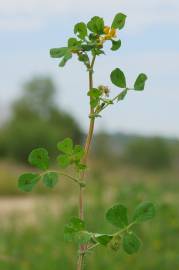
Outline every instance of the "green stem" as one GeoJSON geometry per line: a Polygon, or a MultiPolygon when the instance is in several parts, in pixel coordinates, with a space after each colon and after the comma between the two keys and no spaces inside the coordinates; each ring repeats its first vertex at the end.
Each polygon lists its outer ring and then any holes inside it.
{"type": "Polygon", "coordinates": [[[81,186],[81,185],[84,186],[84,183],[83,183],[78,179],[72,176],[62,172],[59,172],[59,174],[66,177],[70,179],[74,182],[81,186]]]}
{"type": "MultiPolygon", "coordinates": [[[[66,177],[67,178],[68,178],[79,185],[80,186],[84,187],[85,186],[84,182],[83,182],[76,178],[70,175],[59,171],[54,171],[54,170],[52,171],[58,173],[58,174],[66,177]]],[[[46,171],[40,174],[42,176],[47,173],[51,171],[46,171]]]]}
{"type": "Polygon", "coordinates": [[[101,244],[99,243],[97,243],[93,245],[89,247],[88,247],[87,251],[91,250],[95,248],[101,244]]]}
{"type": "MultiPolygon", "coordinates": [[[[117,95],[111,100],[111,103],[106,104],[103,108],[96,112],[94,113],[97,114],[98,114],[108,107],[108,106],[113,104],[114,101],[116,101],[121,93],[117,95]]],[[[124,90],[123,88],[123,91],[128,90],[133,90],[129,88],[125,88],[124,90]]]]}
{"type": "MultiPolygon", "coordinates": [[[[89,128],[84,148],[84,155],[82,160],[82,164],[86,165],[88,157],[92,139],[93,135],[95,119],[92,119],[91,117],[90,121],[89,128]]],[[[80,187],[79,196],[79,218],[83,220],[84,218],[84,189],[81,185],[80,187]]],[[[77,265],[77,270],[82,270],[84,261],[85,252],[87,249],[86,245],[80,245],[79,250],[79,255],[77,265]]],[[[89,90],[93,88],[93,69],[96,57],[97,56],[93,56],[89,70],[89,90]]],[[[82,182],[83,181],[85,182],[84,178],[85,174],[84,170],[81,175],[80,181],[82,182]]],[[[94,110],[91,105],[90,108],[90,114],[94,114],[94,110]]]]}
{"type": "MultiPolygon", "coordinates": [[[[118,232],[111,235],[113,237],[117,235],[120,235],[129,230],[132,226],[136,224],[135,222],[134,222],[130,224],[126,227],[120,231],[118,231],[118,232]]],[[[91,250],[95,248],[101,244],[99,243],[95,243],[95,244],[87,248],[87,251],[91,250]]]]}

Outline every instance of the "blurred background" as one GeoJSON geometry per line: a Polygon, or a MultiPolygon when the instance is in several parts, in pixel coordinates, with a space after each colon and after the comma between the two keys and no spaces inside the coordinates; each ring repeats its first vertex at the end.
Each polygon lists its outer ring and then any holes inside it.
{"type": "Polygon", "coordinates": [[[7,0],[0,3],[0,34],[1,40],[0,49],[0,76],[1,80],[0,105],[0,270],[43,270],[75,269],[77,253],[74,245],[63,242],[63,228],[70,215],[77,215],[78,189],[61,178],[56,189],[50,191],[40,185],[30,194],[20,192],[17,187],[17,179],[22,172],[31,170],[27,163],[27,155],[34,147],[46,147],[52,158],[52,167],[56,166],[55,159],[57,142],[65,137],[72,137],[76,143],[83,143],[88,125],[87,72],[80,63],[72,59],[63,70],[58,68],[58,61],[50,58],[49,48],[64,46],[68,37],[73,36],[73,25],[80,21],[87,21],[96,14],[105,18],[108,25],[118,11],[128,15],[126,26],[120,33],[122,44],[121,50],[115,54],[108,50],[107,56],[100,56],[96,64],[95,81],[96,87],[100,84],[109,85],[113,94],[117,94],[117,89],[110,84],[109,73],[118,66],[125,72],[129,85],[133,83],[138,73],[143,72],[149,76],[145,91],[140,93],[130,93],[124,102],[111,107],[103,114],[103,118],[96,121],[96,130],[89,162],[91,166],[87,176],[89,180],[86,192],[86,217],[89,230],[96,231],[113,232],[113,228],[104,221],[105,210],[115,203],[120,202],[127,205],[131,212],[139,202],[146,200],[153,201],[157,206],[157,215],[155,219],[139,228],[138,233],[143,240],[143,248],[138,254],[129,257],[121,252],[115,253],[107,249],[98,249],[95,254],[90,254],[87,259],[86,269],[95,269],[126,270],[132,267],[135,270],[160,270],[179,269],[179,262],[178,258],[179,246],[177,239],[179,235],[179,128],[178,122],[179,110],[178,78],[179,62],[179,36],[177,35],[179,26],[179,2],[175,0],[152,0],[148,2],[140,0],[132,1],[127,0],[95,1],[50,0],[42,1],[7,0]]]}

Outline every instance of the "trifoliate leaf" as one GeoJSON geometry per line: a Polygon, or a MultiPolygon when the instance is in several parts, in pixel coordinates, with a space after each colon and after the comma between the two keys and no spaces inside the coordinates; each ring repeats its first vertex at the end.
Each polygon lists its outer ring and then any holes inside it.
{"type": "Polygon", "coordinates": [[[134,253],[138,252],[139,249],[141,245],[141,242],[139,238],[132,232],[125,234],[123,238],[123,248],[126,253],[130,255],[134,254],[134,253]]]}
{"type": "Polygon", "coordinates": [[[46,173],[43,177],[43,183],[44,183],[46,187],[51,188],[53,188],[56,184],[58,181],[58,173],[54,172],[50,172],[46,173]]]}
{"type": "Polygon", "coordinates": [[[81,23],[77,23],[74,28],[74,33],[78,35],[77,36],[81,39],[84,39],[87,35],[87,27],[85,23],[83,22],[79,22],[81,23]]]}
{"type": "Polygon", "coordinates": [[[115,205],[107,211],[106,215],[106,219],[113,225],[119,228],[123,228],[127,226],[128,225],[127,208],[124,206],[120,204],[117,204],[115,205]]]}
{"type": "Polygon", "coordinates": [[[147,76],[145,74],[141,73],[142,74],[139,74],[136,80],[134,85],[134,89],[140,91],[144,90],[146,79],[147,81],[147,76]]]}
{"type": "Polygon", "coordinates": [[[57,146],[58,150],[66,154],[72,154],[73,150],[73,142],[71,138],[65,138],[65,139],[57,144],[57,146]]]}
{"type": "Polygon", "coordinates": [[[38,148],[33,150],[32,151],[29,155],[28,160],[30,164],[38,168],[43,170],[47,170],[49,166],[49,160],[48,151],[46,149],[42,148],[38,148]]]}
{"type": "Polygon", "coordinates": [[[18,180],[18,185],[19,189],[23,191],[28,192],[32,191],[32,190],[37,183],[40,179],[40,175],[39,175],[35,173],[25,173],[21,175],[18,180]]]}
{"type": "Polygon", "coordinates": [[[116,29],[120,29],[119,30],[123,28],[125,24],[126,18],[127,16],[121,13],[120,13],[116,14],[116,15],[112,23],[112,26],[111,27],[116,29]]]}
{"type": "Polygon", "coordinates": [[[126,88],[126,81],[124,73],[118,68],[114,69],[111,73],[111,77],[110,75],[112,83],[117,86],[121,88],[126,88]]]}
{"type": "Polygon", "coordinates": [[[103,34],[104,30],[104,22],[103,18],[101,18],[97,16],[94,17],[89,21],[87,25],[88,29],[92,32],[101,35],[99,34],[103,34]]]}
{"type": "Polygon", "coordinates": [[[137,223],[143,222],[151,219],[155,216],[156,212],[156,210],[154,204],[150,202],[144,202],[140,204],[139,204],[135,210],[133,218],[133,221],[137,223]]]}

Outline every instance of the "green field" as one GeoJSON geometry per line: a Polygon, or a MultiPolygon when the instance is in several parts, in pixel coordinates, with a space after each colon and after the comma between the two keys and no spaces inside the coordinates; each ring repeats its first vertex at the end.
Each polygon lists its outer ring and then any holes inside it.
{"type": "MultiPolygon", "coordinates": [[[[89,254],[87,258],[86,270],[93,269],[126,270],[130,269],[137,270],[168,270],[179,269],[179,260],[178,258],[179,246],[178,238],[179,234],[179,198],[178,194],[179,188],[179,183],[178,178],[179,172],[176,170],[149,171],[125,165],[120,167],[116,166],[106,166],[106,164],[100,164],[100,170],[96,169],[98,164],[93,164],[92,168],[88,175],[88,188],[86,192],[86,217],[89,230],[94,231],[113,232],[113,227],[106,222],[104,218],[106,209],[116,202],[120,202],[127,205],[131,212],[136,204],[145,200],[150,200],[157,204],[157,215],[155,219],[145,224],[141,225],[137,231],[143,242],[143,247],[138,254],[131,256],[126,255],[122,250],[116,253],[107,248],[98,248],[95,253],[89,254]]],[[[22,200],[22,206],[27,199],[31,199],[36,208],[30,209],[22,213],[16,206],[16,211],[11,211],[10,214],[3,213],[1,218],[0,249],[0,269],[5,270],[42,270],[76,269],[75,267],[77,254],[75,245],[63,242],[63,227],[68,221],[69,215],[77,215],[77,203],[76,194],[78,191],[77,186],[71,185],[66,181],[60,180],[56,191],[48,192],[44,188],[40,187],[33,194],[29,195],[23,194],[18,192],[16,187],[17,181],[17,176],[24,168],[1,161],[1,178],[0,185],[1,201],[7,194],[9,199],[9,206],[11,209],[11,199],[16,198],[22,200]]]]}

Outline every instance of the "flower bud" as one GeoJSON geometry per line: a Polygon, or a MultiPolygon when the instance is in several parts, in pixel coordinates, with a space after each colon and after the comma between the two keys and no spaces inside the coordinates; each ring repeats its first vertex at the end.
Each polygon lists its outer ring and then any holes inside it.
{"type": "Polygon", "coordinates": [[[97,88],[100,90],[102,94],[108,97],[110,92],[110,90],[108,86],[101,85],[97,88]]]}

